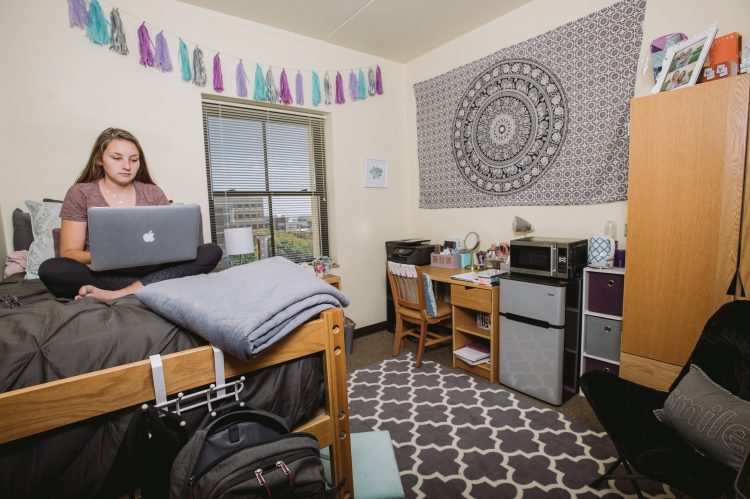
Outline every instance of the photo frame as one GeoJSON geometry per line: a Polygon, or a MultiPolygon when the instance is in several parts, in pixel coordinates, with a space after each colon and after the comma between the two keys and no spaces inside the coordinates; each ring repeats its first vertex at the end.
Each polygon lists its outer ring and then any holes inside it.
{"type": "Polygon", "coordinates": [[[665,55],[663,64],[655,85],[650,93],[658,93],[670,90],[694,85],[699,78],[702,71],[703,65],[719,26],[715,23],[705,30],[677,44],[670,46],[665,55]]]}
{"type": "Polygon", "coordinates": [[[364,163],[364,186],[370,188],[388,188],[388,160],[367,158],[364,163]]]}

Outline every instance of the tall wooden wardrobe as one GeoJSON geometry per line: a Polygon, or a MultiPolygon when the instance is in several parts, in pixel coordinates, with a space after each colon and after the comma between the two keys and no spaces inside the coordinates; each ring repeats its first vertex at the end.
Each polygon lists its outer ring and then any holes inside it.
{"type": "Polygon", "coordinates": [[[748,166],[748,113],[750,101],[750,75],[743,75],[635,99],[631,103],[630,150],[626,266],[622,329],[620,377],[666,391],[687,360],[707,320],[724,302],[750,294],[750,172],[748,166]]]}

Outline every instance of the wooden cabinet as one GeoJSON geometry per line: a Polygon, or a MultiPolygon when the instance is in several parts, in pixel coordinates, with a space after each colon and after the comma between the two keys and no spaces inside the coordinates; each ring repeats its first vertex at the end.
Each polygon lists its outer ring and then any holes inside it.
{"type": "Polygon", "coordinates": [[[620,268],[603,269],[585,268],[583,278],[583,300],[582,337],[581,373],[591,370],[604,370],[618,375],[620,367],[621,329],[624,283],[624,269],[620,268]]]}
{"type": "Polygon", "coordinates": [[[630,150],[627,240],[627,271],[625,278],[620,375],[635,382],[665,390],[687,360],[708,318],[724,303],[732,299],[730,290],[737,274],[740,260],[747,262],[741,269],[737,294],[748,285],[750,271],[747,196],[745,171],[747,167],[748,108],[750,93],[750,75],[741,75],[677,90],[635,99],[631,103],[630,150]],[[741,238],[743,219],[745,227],[741,238]]]}
{"type": "Polygon", "coordinates": [[[479,287],[475,285],[451,284],[451,299],[453,310],[453,351],[471,343],[484,345],[489,349],[490,355],[489,362],[472,366],[453,355],[453,366],[476,374],[494,383],[498,382],[499,352],[499,286],[485,287],[479,287]],[[480,324],[489,326],[486,328],[480,327],[480,324]]]}

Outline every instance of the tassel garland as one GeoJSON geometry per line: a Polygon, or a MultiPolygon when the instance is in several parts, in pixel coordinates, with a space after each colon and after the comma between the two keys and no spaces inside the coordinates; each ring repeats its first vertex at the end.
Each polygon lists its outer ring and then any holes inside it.
{"type": "Polygon", "coordinates": [[[324,103],[329,106],[332,102],[332,91],[330,79],[328,72],[325,73],[324,80],[324,103]]]}
{"type": "Polygon", "coordinates": [[[152,51],[152,44],[148,30],[144,22],[138,30],[140,60],[140,64],[147,67],[154,67],[154,55],[152,51]]]}
{"type": "Polygon", "coordinates": [[[182,81],[189,82],[192,78],[189,55],[187,46],[183,40],[179,38],[179,56],[181,71],[182,81]]]}
{"type": "Polygon", "coordinates": [[[377,95],[382,95],[383,93],[383,87],[381,70],[378,64],[376,67],[376,91],[377,95]]]}
{"type": "Polygon", "coordinates": [[[368,95],[373,97],[376,93],[375,84],[375,75],[374,70],[370,67],[368,70],[368,95]]]}
{"type": "Polygon", "coordinates": [[[302,74],[298,71],[295,79],[296,103],[299,105],[304,105],[303,84],[303,79],[302,74]]]}
{"type": "Polygon", "coordinates": [[[213,59],[213,86],[215,91],[220,93],[224,91],[223,82],[223,78],[221,69],[221,65],[220,56],[218,52],[213,59]]]}
{"type": "Polygon", "coordinates": [[[279,98],[283,104],[288,105],[292,103],[291,93],[285,69],[283,69],[280,78],[280,91],[279,98]]]}
{"type": "Polygon", "coordinates": [[[237,66],[236,71],[236,81],[237,93],[238,97],[247,97],[248,93],[247,84],[246,82],[247,78],[242,60],[240,60],[237,66]]]}
{"type": "Polygon", "coordinates": [[[343,79],[340,73],[337,70],[336,81],[336,104],[342,104],[346,102],[345,98],[344,91],[343,79]]]}
{"type": "Polygon", "coordinates": [[[85,30],[87,28],[89,20],[89,14],[86,5],[85,0],[68,0],[69,6],[69,21],[71,27],[78,27],[85,30]]]}
{"type": "Polygon", "coordinates": [[[89,7],[89,13],[86,33],[88,37],[93,43],[101,45],[108,45],[110,42],[110,37],[104,15],[98,0],[92,0],[89,7]]]}
{"type": "Polygon", "coordinates": [[[193,83],[198,86],[202,87],[206,86],[207,78],[205,67],[202,50],[196,46],[193,53],[193,83]]]}
{"type": "Polygon", "coordinates": [[[359,99],[359,94],[358,87],[357,78],[353,70],[350,70],[349,81],[349,93],[351,101],[354,102],[359,99]]]}
{"type": "Polygon", "coordinates": [[[122,55],[127,55],[129,52],[127,46],[124,30],[118,8],[113,8],[110,13],[111,35],[111,39],[110,50],[122,55]]]}
{"type": "Polygon", "coordinates": [[[366,98],[367,94],[366,86],[365,81],[365,77],[363,71],[360,69],[358,73],[358,84],[359,90],[358,88],[359,98],[360,100],[364,100],[366,98]]]}
{"type": "Polygon", "coordinates": [[[317,73],[312,72],[312,102],[313,106],[319,106],[321,102],[320,83],[319,77],[317,73]]]}
{"type": "Polygon", "coordinates": [[[267,100],[272,103],[277,103],[279,100],[279,93],[273,76],[272,69],[269,67],[266,74],[267,100]]]}
{"type": "Polygon", "coordinates": [[[268,98],[268,94],[266,86],[261,67],[256,63],[255,79],[255,83],[254,90],[253,99],[259,101],[266,101],[268,98]]]}
{"type": "Polygon", "coordinates": [[[154,64],[156,68],[163,72],[171,72],[173,68],[166,39],[162,31],[155,37],[155,49],[154,64]]]}

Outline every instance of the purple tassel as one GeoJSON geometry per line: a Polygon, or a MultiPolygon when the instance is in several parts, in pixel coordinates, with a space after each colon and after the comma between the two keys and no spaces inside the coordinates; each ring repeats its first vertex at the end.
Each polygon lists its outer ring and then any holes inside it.
{"type": "Polygon", "coordinates": [[[68,0],[69,6],[69,19],[71,27],[78,27],[82,29],[86,29],[89,20],[89,16],[86,5],[85,0],[68,0]]]}
{"type": "Polygon", "coordinates": [[[352,102],[356,101],[359,97],[358,84],[356,76],[352,69],[350,70],[349,81],[349,90],[350,98],[352,102]]]}
{"type": "Polygon", "coordinates": [[[221,64],[219,52],[214,56],[213,63],[213,79],[214,91],[221,93],[224,89],[223,84],[223,80],[221,68],[221,64]]]}
{"type": "Polygon", "coordinates": [[[285,69],[283,69],[280,78],[280,99],[283,104],[288,105],[292,103],[292,98],[290,89],[285,69]]]}
{"type": "Polygon", "coordinates": [[[383,94],[383,87],[381,70],[378,64],[376,67],[376,92],[379,96],[383,94]]]}
{"type": "Polygon", "coordinates": [[[154,67],[154,55],[152,51],[152,45],[149,33],[144,22],[138,30],[140,58],[140,64],[149,67],[154,67]]]}
{"type": "Polygon", "coordinates": [[[296,92],[296,103],[299,105],[304,105],[303,84],[303,78],[300,72],[298,71],[296,78],[295,88],[296,92]]]}
{"type": "Polygon", "coordinates": [[[341,104],[345,103],[344,89],[343,80],[341,74],[337,70],[336,83],[336,100],[335,100],[337,104],[341,104]]]}
{"type": "Polygon", "coordinates": [[[246,82],[247,78],[246,74],[242,60],[241,59],[237,66],[236,71],[236,77],[237,95],[240,97],[247,97],[248,93],[247,83],[246,82]]]}
{"type": "Polygon", "coordinates": [[[166,39],[162,30],[155,38],[155,49],[154,63],[156,68],[163,72],[171,72],[173,68],[166,39]]]}

